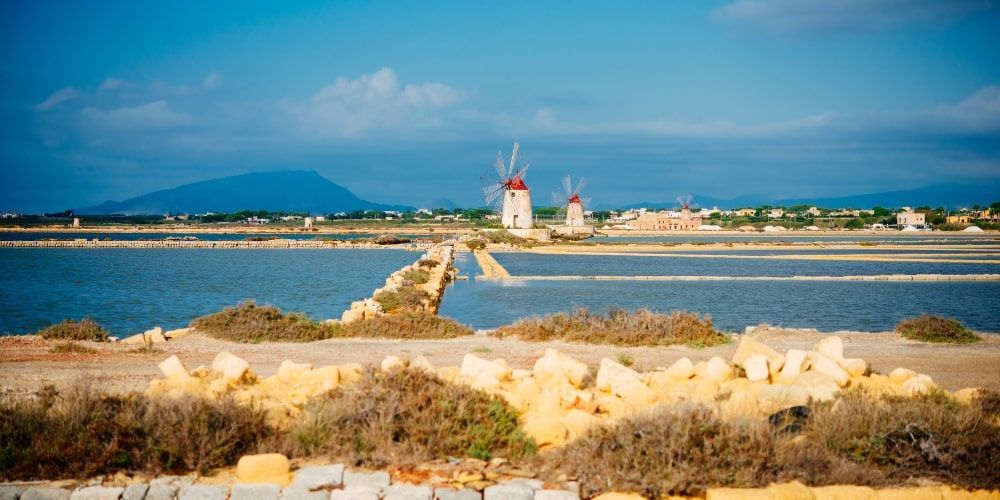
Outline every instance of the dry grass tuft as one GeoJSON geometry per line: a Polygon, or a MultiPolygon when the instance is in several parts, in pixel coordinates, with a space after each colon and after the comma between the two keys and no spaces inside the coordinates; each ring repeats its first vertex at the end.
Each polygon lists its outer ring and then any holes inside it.
{"type": "Polygon", "coordinates": [[[291,456],[315,456],[324,455],[346,460],[355,465],[374,467],[417,463],[453,457],[468,456],[481,459],[496,457],[519,459],[535,453],[537,445],[518,428],[517,412],[500,398],[465,386],[445,382],[427,371],[399,369],[387,371],[368,369],[360,382],[336,390],[309,405],[305,416],[289,429],[283,450],[291,456]]]}
{"type": "Polygon", "coordinates": [[[141,471],[153,474],[195,471],[206,473],[212,468],[234,464],[242,454],[255,451],[274,431],[265,424],[264,412],[230,401],[211,401],[202,399],[152,400],[139,395],[129,396],[100,395],[82,388],[60,393],[48,387],[37,399],[20,396],[0,396],[0,481],[89,477],[119,471],[141,471]]]}
{"type": "Polygon", "coordinates": [[[424,300],[429,299],[429,294],[423,290],[410,286],[403,286],[391,291],[383,291],[373,296],[374,300],[380,304],[384,312],[391,312],[403,309],[422,309],[424,300]]]}
{"type": "Polygon", "coordinates": [[[421,269],[417,268],[418,269],[412,269],[402,273],[402,277],[406,280],[412,283],[419,284],[424,284],[428,282],[430,277],[429,273],[421,269]]]}
{"type": "Polygon", "coordinates": [[[283,314],[280,309],[270,306],[257,306],[254,301],[246,301],[235,307],[229,307],[220,312],[196,318],[189,326],[212,337],[243,343],[276,342],[307,342],[329,338],[332,332],[329,326],[312,321],[304,315],[296,313],[283,314]]]}
{"type": "Polygon", "coordinates": [[[981,339],[973,332],[954,319],[924,314],[918,317],[906,319],[897,324],[895,328],[896,332],[908,339],[927,342],[940,343],[968,344],[977,342],[981,339]]]}
{"type": "Polygon", "coordinates": [[[59,354],[94,354],[97,352],[95,349],[72,342],[63,342],[53,345],[49,350],[50,353],[59,354]]]}
{"type": "Polygon", "coordinates": [[[530,318],[495,330],[492,335],[501,338],[511,336],[527,341],[546,341],[557,340],[626,346],[657,346],[684,344],[694,347],[703,347],[724,344],[730,340],[728,336],[714,329],[710,316],[700,318],[697,314],[681,311],[674,311],[669,314],[662,314],[643,309],[632,311],[613,309],[606,315],[591,314],[587,309],[580,308],[572,313],[559,313],[540,318],[530,318]]]}
{"type": "Polygon", "coordinates": [[[104,342],[109,340],[108,332],[99,324],[95,321],[89,318],[85,318],[79,321],[71,320],[65,320],[37,332],[38,335],[45,339],[68,340],[95,341],[104,342]]]}
{"type": "Polygon", "coordinates": [[[339,338],[357,337],[362,338],[421,339],[441,339],[454,338],[473,334],[472,329],[452,319],[443,317],[421,310],[410,310],[395,314],[379,316],[369,319],[355,321],[350,323],[334,325],[332,337],[339,338]]]}

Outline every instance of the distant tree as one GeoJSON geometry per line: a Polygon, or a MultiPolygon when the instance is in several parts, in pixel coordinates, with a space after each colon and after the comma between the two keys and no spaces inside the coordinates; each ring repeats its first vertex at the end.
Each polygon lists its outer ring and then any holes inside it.
{"type": "Polygon", "coordinates": [[[872,208],[873,216],[878,217],[884,217],[889,215],[893,212],[881,206],[877,206],[872,208]]]}
{"type": "Polygon", "coordinates": [[[848,229],[862,229],[866,223],[860,218],[854,218],[846,222],[845,227],[848,229]]]}

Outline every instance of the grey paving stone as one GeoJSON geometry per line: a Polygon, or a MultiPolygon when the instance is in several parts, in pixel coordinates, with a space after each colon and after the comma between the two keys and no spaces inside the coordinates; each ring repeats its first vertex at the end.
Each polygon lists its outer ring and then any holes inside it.
{"type": "Polygon", "coordinates": [[[343,484],[346,486],[367,486],[377,488],[384,488],[390,486],[390,477],[389,473],[384,471],[370,472],[363,472],[346,470],[343,475],[343,484]]]}
{"type": "Polygon", "coordinates": [[[395,484],[383,490],[383,500],[432,500],[433,496],[433,489],[429,486],[402,484],[395,484]]]}
{"type": "Polygon", "coordinates": [[[31,487],[23,491],[20,498],[22,500],[67,500],[70,498],[71,492],[68,490],[60,488],[46,487],[31,487]]]}
{"type": "Polygon", "coordinates": [[[256,484],[235,484],[230,491],[230,500],[278,500],[281,493],[281,489],[277,484],[263,483],[256,484]]]}
{"type": "Polygon", "coordinates": [[[540,490],[544,488],[544,482],[537,479],[518,478],[505,481],[500,484],[519,485],[525,486],[534,490],[540,490]]]}
{"type": "Polygon", "coordinates": [[[303,467],[296,471],[294,478],[293,485],[310,489],[331,486],[338,486],[343,484],[344,476],[344,464],[335,464],[333,465],[303,467]]]}
{"type": "Polygon", "coordinates": [[[0,500],[17,500],[21,494],[23,492],[24,488],[20,486],[11,484],[0,484],[0,500]]]}
{"type": "Polygon", "coordinates": [[[150,485],[144,484],[134,484],[126,486],[122,494],[122,500],[144,500],[150,485]]]}
{"type": "Polygon", "coordinates": [[[74,490],[69,498],[72,500],[118,500],[124,491],[123,487],[89,486],[74,490]]]}
{"type": "Polygon", "coordinates": [[[465,488],[457,490],[450,488],[436,488],[434,495],[435,500],[482,500],[482,494],[475,490],[469,488],[465,488]]]}
{"type": "Polygon", "coordinates": [[[284,500],[329,500],[330,496],[330,491],[327,489],[322,489],[314,490],[293,484],[287,487],[282,492],[280,497],[284,500]]]}
{"type": "Polygon", "coordinates": [[[521,484],[513,483],[506,483],[487,487],[484,491],[484,500],[533,500],[534,496],[534,491],[531,487],[521,484]]]}
{"type": "Polygon", "coordinates": [[[534,498],[536,500],[580,500],[579,494],[566,490],[549,490],[541,489],[535,491],[534,498]]]}
{"type": "Polygon", "coordinates": [[[330,497],[331,500],[380,500],[380,489],[376,487],[366,486],[347,486],[342,489],[333,490],[330,497]]]}
{"type": "Polygon", "coordinates": [[[177,492],[179,488],[171,484],[150,484],[145,496],[145,500],[174,500],[177,492]]]}
{"type": "Polygon", "coordinates": [[[150,481],[150,485],[169,485],[176,486],[178,489],[184,486],[188,486],[193,484],[195,478],[188,476],[161,476],[150,481]]]}
{"type": "Polygon", "coordinates": [[[229,488],[224,486],[208,485],[190,485],[182,488],[178,491],[177,500],[226,500],[229,492],[229,488]]]}

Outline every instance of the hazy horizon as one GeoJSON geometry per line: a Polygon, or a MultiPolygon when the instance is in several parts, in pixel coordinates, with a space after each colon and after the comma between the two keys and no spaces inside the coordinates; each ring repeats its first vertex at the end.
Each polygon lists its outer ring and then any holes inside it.
{"type": "Polygon", "coordinates": [[[545,201],[565,174],[588,177],[587,195],[600,205],[669,201],[682,192],[722,198],[761,194],[779,198],[830,197],[911,189],[940,183],[997,184],[1000,179],[1000,65],[994,47],[1000,46],[1000,5],[994,1],[871,0],[829,3],[816,0],[738,0],[702,2],[548,3],[543,6],[436,3],[370,4],[306,2],[293,5],[249,2],[134,4],[126,2],[13,2],[3,5],[0,113],[0,210],[38,212],[83,207],[222,176],[277,170],[314,170],[366,200],[419,206],[443,197],[463,206],[481,205],[479,180],[500,148],[506,156],[516,139],[531,167],[528,183],[545,201]]]}

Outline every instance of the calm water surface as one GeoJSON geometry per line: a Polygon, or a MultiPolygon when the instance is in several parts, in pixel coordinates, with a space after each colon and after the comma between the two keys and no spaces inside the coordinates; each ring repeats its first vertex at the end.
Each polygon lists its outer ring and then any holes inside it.
{"type": "MultiPolygon", "coordinates": [[[[327,239],[342,240],[370,239],[378,235],[374,233],[327,234],[307,233],[249,233],[227,234],[220,233],[140,232],[81,232],[77,233],[59,232],[0,232],[0,240],[9,241],[30,241],[48,239],[62,240],[85,239],[94,239],[122,241],[149,240],[162,240],[168,238],[180,238],[191,236],[204,241],[221,241],[244,240],[252,238],[275,238],[299,240],[327,239]]],[[[427,238],[434,235],[401,234],[397,236],[408,238],[427,238]]]]}
{"type": "Polygon", "coordinates": [[[315,319],[338,318],[351,302],[369,296],[391,272],[417,259],[418,253],[399,250],[246,249],[241,250],[185,249],[36,249],[3,248],[0,255],[0,332],[27,333],[67,318],[92,317],[110,329],[113,335],[133,334],[158,325],[168,328],[182,327],[195,317],[214,312],[247,299],[254,299],[260,304],[272,304],[285,310],[303,312],[315,319]]]}

